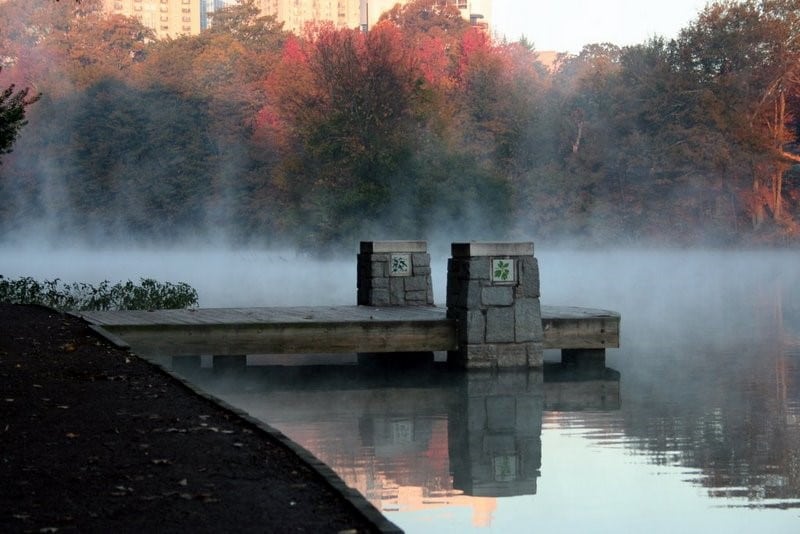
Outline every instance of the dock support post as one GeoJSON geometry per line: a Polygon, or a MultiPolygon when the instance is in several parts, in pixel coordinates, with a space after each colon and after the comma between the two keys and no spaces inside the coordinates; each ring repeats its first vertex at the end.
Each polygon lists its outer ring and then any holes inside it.
{"type": "Polygon", "coordinates": [[[533,243],[473,243],[453,243],[448,264],[447,293],[447,316],[458,321],[459,350],[448,354],[448,361],[463,367],[474,368],[541,367],[543,363],[543,335],[540,304],[538,263],[533,254],[533,243]]]}
{"type": "Polygon", "coordinates": [[[561,360],[563,364],[578,365],[589,367],[605,368],[605,349],[565,349],[561,350],[561,360]]]}
{"type": "Polygon", "coordinates": [[[433,300],[430,260],[426,241],[361,241],[360,252],[357,257],[357,305],[382,307],[391,306],[433,306],[433,300]]]}

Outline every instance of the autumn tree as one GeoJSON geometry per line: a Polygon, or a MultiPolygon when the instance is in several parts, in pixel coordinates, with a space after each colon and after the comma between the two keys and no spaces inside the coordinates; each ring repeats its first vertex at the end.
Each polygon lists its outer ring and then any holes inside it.
{"type": "Polygon", "coordinates": [[[794,113],[790,106],[790,97],[798,92],[800,81],[800,2],[789,0],[761,1],[748,0],[743,2],[720,2],[709,5],[694,24],[682,31],[679,40],[681,67],[696,77],[699,90],[705,90],[709,101],[701,103],[706,107],[713,105],[719,109],[720,125],[725,137],[745,158],[738,174],[750,177],[751,190],[747,200],[754,227],[759,227],[768,215],[774,222],[794,225],[784,214],[783,176],[790,166],[800,160],[797,155],[787,150],[787,145],[796,139],[792,129],[794,113]]]}
{"type": "Polygon", "coordinates": [[[108,15],[97,13],[78,19],[57,46],[62,46],[66,54],[71,79],[80,87],[87,87],[106,78],[122,79],[127,77],[126,71],[145,61],[149,44],[155,40],[155,33],[135,18],[116,15],[108,15]]]}
{"type": "Polygon", "coordinates": [[[382,15],[380,20],[390,21],[398,27],[402,29],[406,37],[414,39],[422,35],[430,35],[457,39],[471,26],[461,15],[459,10],[452,1],[444,0],[413,0],[406,3],[397,3],[393,8],[382,15]]]}
{"type": "Polygon", "coordinates": [[[390,201],[390,189],[403,178],[401,171],[409,156],[413,137],[412,105],[415,94],[414,76],[407,54],[400,45],[397,30],[387,25],[379,25],[367,34],[351,30],[320,29],[312,42],[290,39],[281,62],[270,78],[268,86],[274,98],[273,105],[264,115],[273,113],[280,124],[278,134],[283,136],[282,146],[288,150],[277,182],[291,204],[301,206],[299,218],[310,223],[310,241],[325,242],[352,235],[363,220],[377,220],[390,201]]]}

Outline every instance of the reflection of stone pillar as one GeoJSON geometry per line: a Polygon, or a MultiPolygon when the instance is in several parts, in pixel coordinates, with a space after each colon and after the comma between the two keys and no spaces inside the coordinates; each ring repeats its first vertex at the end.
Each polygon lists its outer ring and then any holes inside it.
{"type": "Polygon", "coordinates": [[[538,367],[542,365],[542,347],[543,335],[539,297],[539,283],[538,264],[533,255],[533,243],[452,243],[452,256],[448,263],[447,294],[447,316],[459,322],[459,350],[449,355],[449,360],[468,368],[521,367],[538,367]]]}
{"type": "Polygon", "coordinates": [[[411,456],[419,454],[429,448],[432,434],[432,417],[417,417],[412,414],[387,416],[389,415],[377,415],[364,416],[359,422],[359,431],[363,445],[372,447],[377,458],[392,458],[407,455],[411,456]]]}
{"type": "Polygon", "coordinates": [[[357,301],[359,305],[374,306],[418,306],[433,305],[433,294],[431,278],[430,256],[427,252],[427,243],[423,241],[368,241],[360,243],[360,252],[357,258],[357,301]]]}
{"type": "Polygon", "coordinates": [[[473,371],[465,375],[458,406],[462,406],[462,412],[452,413],[449,418],[449,452],[455,488],[474,496],[506,496],[535,494],[541,463],[541,435],[543,404],[542,371],[532,371],[528,373],[494,373],[473,371]]]}

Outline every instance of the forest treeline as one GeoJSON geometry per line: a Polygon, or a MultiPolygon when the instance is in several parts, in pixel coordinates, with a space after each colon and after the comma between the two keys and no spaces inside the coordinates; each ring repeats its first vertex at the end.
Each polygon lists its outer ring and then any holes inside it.
{"type": "Polygon", "coordinates": [[[159,40],[135,19],[103,14],[100,1],[8,0],[0,5],[0,87],[28,88],[39,99],[26,107],[27,122],[0,166],[0,238],[38,229],[57,239],[68,236],[101,241],[123,238],[145,241],[216,237],[244,243],[287,244],[318,248],[366,238],[533,239],[542,243],[574,238],[589,244],[653,242],[675,244],[784,244],[800,239],[800,155],[796,143],[800,127],[800,0],[711,2],[680,34],[621,48],[611,43],[587,44],[578,55],[561,55],[545,64],[532,41],[505,42],[482,33],[440,0],[418,0],[391,10],[367,34],[318,24],[295,36],[273,18],[260,16],[252,0],[244,0],[213,15],[211,28],[196,36],[159,40]]]}

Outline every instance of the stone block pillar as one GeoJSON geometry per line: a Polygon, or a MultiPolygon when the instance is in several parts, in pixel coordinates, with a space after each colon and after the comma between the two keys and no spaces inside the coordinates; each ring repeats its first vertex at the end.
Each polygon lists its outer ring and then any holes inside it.
{"type": "Polygon", "coordinates": [[[533,254],[533,243],[452,243],[452,256],[448,262],[447,293],[447,317],[458,320],[459,350],[448,354],[448,360],[462,367],[473,368],[540,367],[543,362],[543,335],[540,304],[538,263],[533,254]]]}
{"type": "Polygon", "coordinates": [[[426,241],[362,241],[357,259],[357,303],[361,305],[382,307],[391,306],[433,306],[433,298],[430,259],[426,241]]]}

